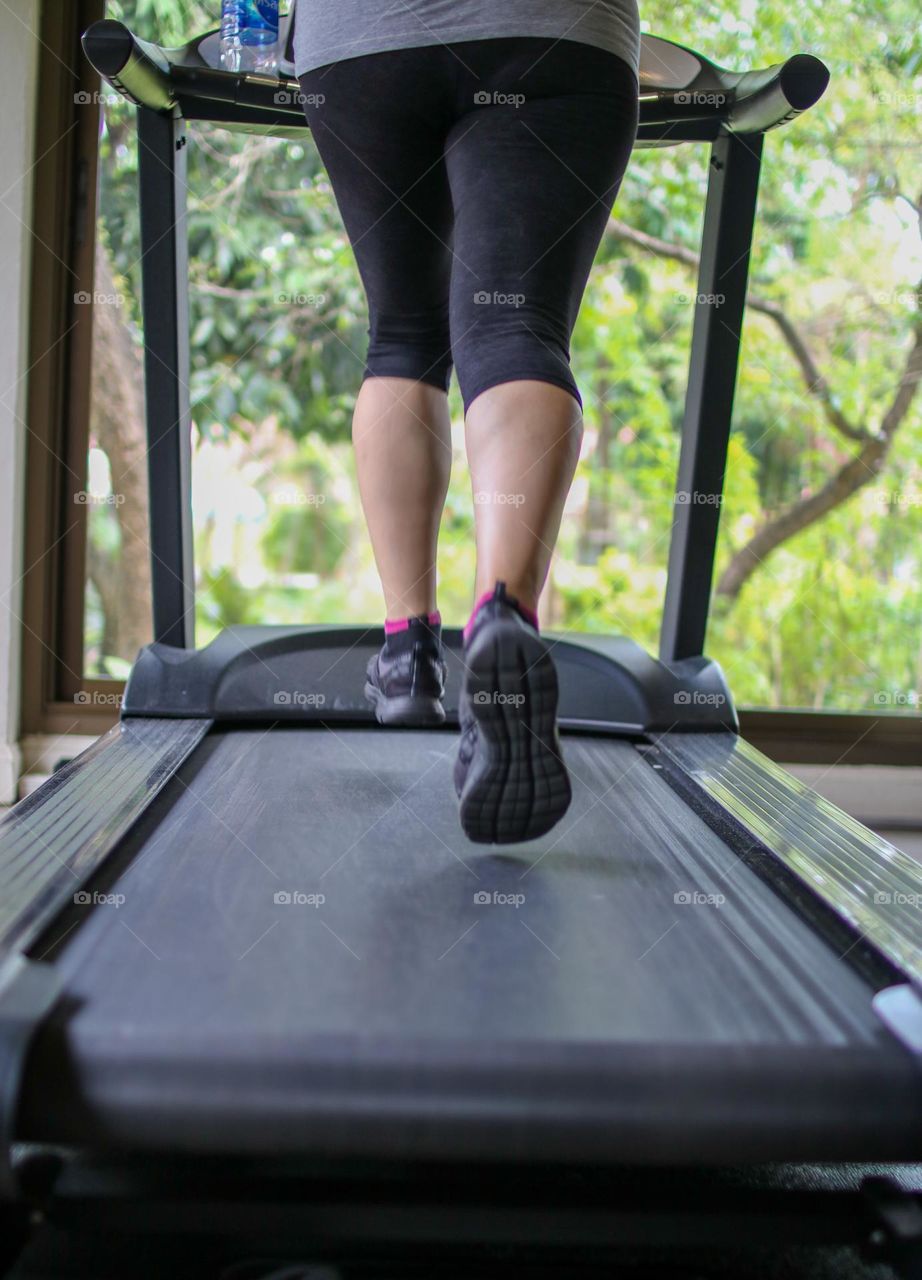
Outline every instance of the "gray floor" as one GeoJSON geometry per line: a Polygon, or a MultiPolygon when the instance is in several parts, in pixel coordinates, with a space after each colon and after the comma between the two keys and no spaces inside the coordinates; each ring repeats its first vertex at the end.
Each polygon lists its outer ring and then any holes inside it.
{"type": "Polygon", "coordinates": [[[916,830],[907,830],[903,829],[895,830],[877,827],[877,833],[897,848],[922,862],[922,829],[916,830]]]}

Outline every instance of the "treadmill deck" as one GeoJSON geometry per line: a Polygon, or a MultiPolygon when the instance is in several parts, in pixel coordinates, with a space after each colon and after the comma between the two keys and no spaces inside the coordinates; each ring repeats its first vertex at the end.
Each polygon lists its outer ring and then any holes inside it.
{"type": "Polygon", "coordinates": [[[574,784],[574,804],[560,825],[540,841],[499,849],[469,844],[459,830],[451,779],[456,733],[316,728],[214,730],[178,771],[90,888],[115,900],[75,908],[45,941],[65,979],[66,1000],[35,1039],[18,1126],[22,1136],[142,1147],[278,1153],[632,1161],[912,1158],[922,1126],[918,1066],[870,1009],[873,991],[688,808],[629,741],[567,736],[563,746],[574,784]]]}

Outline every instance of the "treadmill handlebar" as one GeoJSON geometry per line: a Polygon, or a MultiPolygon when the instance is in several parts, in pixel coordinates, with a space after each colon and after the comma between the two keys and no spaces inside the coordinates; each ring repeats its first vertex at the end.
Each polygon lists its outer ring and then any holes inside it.
{"type": "MultiPolygon", "coordinates": [[[[108,18],[91,24],[81,40],[85,54],[98,73],[135,105],[163,112],[186,107],[200,118],[209,118],[198,104],[215,103],[215,119],[227,119],[228,104],[239,110],[241,121],[269,117],[306,128],[297,82],[289,77],[251,73],[232,73],[210,66],[200,54],[197,40],[180,49],[167,51],[134,35],[123,23],[108,18]]],[[[723,70],[700,58],[700,72],[684,87],[651,90],[641,83],[640,125],[699,122],[741,133],[755,133],[779,126],[814,104],[821,97],[829,81],[829,71],[819,58],[799,53],[772,67],[739,73],[723,70]]]]}
{"type": "Polygon", "coordinates": [[[122,22],[104,18],[92,24],[82,36],[82,48],[94,69],[117,90],[136,105],[164,112],[172,110],[175,105],[175,92],[171,77],[171,63],[160,47],[136,37],[122,22]]]}
{"type": "Polygon", "coordinates": [[[727,123],[728,129],[736,133],[759,133],[783,124],[814,105],[826,90],[830,77],[830,71],[821,60],[809,54],[797,54],[770,68],[742,73],[735,85],[727,123]]]}

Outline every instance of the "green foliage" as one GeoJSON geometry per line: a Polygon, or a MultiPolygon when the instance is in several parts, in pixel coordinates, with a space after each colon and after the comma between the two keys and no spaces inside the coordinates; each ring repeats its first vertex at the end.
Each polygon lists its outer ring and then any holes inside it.
{"type": "Polygon", "coordinates": [[[353,520],[354,494],[344,462],[329,446],[316,437],[307,437],[301,444],[294,459],[273,472],[273,485],[270,495],[271,515],[261,542],[267,568],[280,575],[303,574],[331,575],[336,571],[346,553],[353,520]]]}
{"type": "MultiPolygon", "coordinates": [[[[361,285],[327,179],[310,140],[272,140],[193,125],[189,132],[192,389],[196,427],[206,441],[255,440],[271,420],[279,442],[268,479],[327,493],[333,476],[344,497],[317,506],[268,507],[257,537],[272,581],[248,588],[226,567],[210,563],[211,543],[200,530],[199,612],[203,636],[222,622],[249,620],[369,619],[379,615],[380,596],[358,509],[348,444],[351,407],[360,381],[367,321],[361,285]],[[286,583],[286,574],[318,574],[311,591],[286,583]]],[[[895,391],[916,320],[915,282],[922,274],[918,224],[922,52],[916,0],[700,0],[643,0],[644,29],[692,46],[727,67],[768,65],[795,51],[814,52],[832,68],[831,88],[816,109],[768,136],[751,279],[752,291],[784,309],[826,377],[835,406],[860,430],[876,432],[895,391]]],[[[692,269],[609,235],[600,249],[573,343],[574,366],[584,393],[587,443],[552,574],[553,625],[588,630],[618,629],[655,649],[664,587],[695,288],[692,269]]],[[[901,428],[884,473],[860,493],[768,556],[735,600],[716,598],[709,642],[743,704],[912,709],[893,694],[922,689],[922,607],[918,590],[922,525],[922,397],[901,428]]],[[[718,555],[720,571],[760,525],[819,487],[855,452],[855,444],[834,431],[772,319],[750,309],[746,323],[718,555]]],[[[708,149],[681,147],[635,152],[615,214],[631,227],[686,250],[699,246],[708,149]]],[[[131,295],[130,319],[137,329],[139,288],[136,153],[130,108],[108,105],[101,145],[101,194],[107,245],[131,295]]],[[[473,564],[473,515],[459,439],[440,552],[441,604],[447,621],[461,622],[469,606],[473,564]]],[[[219,1],[111,0],[107,12],[166,44],[217,24],[219,1]]]]}
{"type": "MultiPolygon", "coordinates": [[[[254,593],[243,587],[232,571],[202,569],[197,579],[197,622],[205,628],[208,639],[227,626],[246,624],[257,624],[263,621],[259,600],[254,593]]],[[[199,638],[200,644],[203,638],[200,633],[199,638]]]]}

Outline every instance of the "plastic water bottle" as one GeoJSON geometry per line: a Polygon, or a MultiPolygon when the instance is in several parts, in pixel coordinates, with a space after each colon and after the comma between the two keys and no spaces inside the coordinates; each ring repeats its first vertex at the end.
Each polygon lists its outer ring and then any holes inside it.
{"type": "Polygon", "coordinates": [[[224,68],[231,71],[254,70],[272,72],[277,67],[279,18],[277,0],[222,0],[221,39],[221,61],[224,68]]]}

